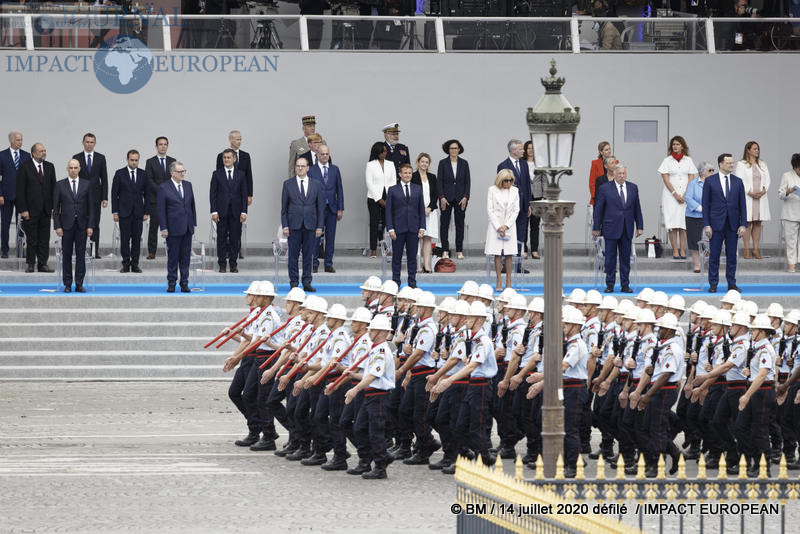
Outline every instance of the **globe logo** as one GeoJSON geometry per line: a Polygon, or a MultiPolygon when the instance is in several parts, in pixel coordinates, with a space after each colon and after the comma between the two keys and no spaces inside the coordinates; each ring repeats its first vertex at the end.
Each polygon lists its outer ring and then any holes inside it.
{"type": "Polygon", "coordinates": [[[120,35],[107,40],[101,44],[94,56],[93,64],[96,78],[106,89],[118,94],[130,94],[136,92],[147,84],[152,75],[154,69],[152,52],[142,41],[135,37],[127,35],[120,35]]]}

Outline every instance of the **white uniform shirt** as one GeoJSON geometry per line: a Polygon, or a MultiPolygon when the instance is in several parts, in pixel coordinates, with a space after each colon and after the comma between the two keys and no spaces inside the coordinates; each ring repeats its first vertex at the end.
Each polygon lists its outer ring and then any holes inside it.
{"type": "Polygon", "coordinates": [[[588,376],[587,366],[588,362],[589,354],[586,344],[579,333],[574,335],[568,340],[566,353],[563,360],[570,365],[563,373],[563,379],[579,379],[586,380],[588,376]]]}
{"type": "Polygon", "coordinates": [[[668,383],[673,384],[679,381],[682,376],[681,368],[684,361],[683,356],[683,351],[675,336],[671,338],[660,342],[660,351],[656,360],[653,366],[653,374],[650,380],[651,384],[655,382],[662,374],[669,374],[668,383]]]}
{"type": "Polygon", "coordinates": [[[418,323],[419,328],[413,345],[412,350],[420,350],[424,351],[422,357],[417,361],[416,366],[436,367],[436,362],[431,355],[434,350],[437,330],[436,325],[432,317],[428,317],[418,323]]]}
{"type": "Polygon", "coordinates": [[[470,378],[477,379],[483,378],[490,379],[496,375],[498,370],[496,358],[494,356],[492,343],[489,335],[482,334],[480,331],[472,339],[472,350],[469,356],[469,363],[476,362],[479,364],[472,372],[470,378]]]}
{"type": "Polygon", "coordinates": [[[728,361],[734,364],[732,368],[726,372],[725,377],[728,381],[744,381],[748,379],[741,373],[745,366],[748,347],[747,339],[747,335],[741,335],[734,339],[731,345],[731,354],[728,361]]]}
{"type": "Polygon", "coordinates": [[[366,361],[367,365],[365,373],[376,378],[370,383],[369,388],[384,390],[392,390],[395,386],[395,371],[394,358],[390,350],[389,345],[386,341],[374,345],[369,352],[369,356],[366,361]]]}
{"type": "Polygon", "coordinates": [[[775,368],[776,356],[775,351],[769,339],[765,338],[755,344],[754,348],[755,350],[754,355],[750,363],[750,375],[747,380],[752,383],[761,369],[764,368],[769,369],[764,381],[774,381],[775,377],[775,368]]]}

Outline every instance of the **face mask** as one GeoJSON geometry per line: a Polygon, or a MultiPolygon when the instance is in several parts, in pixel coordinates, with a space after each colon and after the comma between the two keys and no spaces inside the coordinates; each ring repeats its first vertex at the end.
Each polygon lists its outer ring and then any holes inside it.
{"type": "Polygon", "coordinates": [[[593,25],[593,29],[596,33],[597,32],[600,30],[600,26],[599,22],[595,22],[593,25]]]}

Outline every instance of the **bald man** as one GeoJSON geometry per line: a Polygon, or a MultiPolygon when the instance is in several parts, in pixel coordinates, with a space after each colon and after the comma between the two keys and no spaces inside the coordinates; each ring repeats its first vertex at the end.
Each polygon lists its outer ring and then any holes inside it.
{"type": "Polygon", "coordinates": [[[95,193],[88,179],[79,178],[81,163],[76,159],[71,159],[67,165],[67,171],[68,177],[57,182],[54,188],[53,201],[53,224],[56,234],[62,238],[62,278],[64,286],[64,292],[68,293],[72,291],[73,274],[72,269],[72,255],[74,250],[76,261],[74,276],[75,292],[85,292],[83,285],[85,274],[85,256],[87,237],[92,237],[93,227],[97,224],[96,217],[96,207],[95,193]]]}

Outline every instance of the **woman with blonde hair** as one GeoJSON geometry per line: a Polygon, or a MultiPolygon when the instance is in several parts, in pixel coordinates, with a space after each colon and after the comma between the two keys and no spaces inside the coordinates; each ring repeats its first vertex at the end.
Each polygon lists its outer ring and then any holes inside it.
{"type": "Polygon", "coordinates": [[[662,193],[662,213],[665,227],[668,231],[670,244],[672,248],[673,260],[686,260],[686,251],[685,194],[688,184],[699,173],[689,155],[689,148],[684,138],[680,136],[675,136],[670,139],[667,156],[662,162],[657,171],[661,174],[664,185],[662,193]]]}
{"type": "Polygon", "coordinates": [[[503,169],[497,174],[493,185],[488,189],[487,204],[488,224],[485,247],[485,255],[494,255],[494,263],[496,274],[496,291],[502,291],[501,277],[502,263],[501,257],[505,256],[506,287],[511,287],[512,257],[517,254],[516,218],[520,210],[518,189],[514,185],[514,176],[511,170],[503,169]]]}
{"type": "Polygon", "coordinates": [[[411,182],[421,186],[423,191],[423,199],[425,207],[426,221],[425,233],[420,242],[423,270],[424,274],[432,272],[431,261],[432,241],[439,238],[439,222],[438,201],[439,195],[436,176],[429,171],[431,156],[423,151],[416,159],[416,170],[412,176],[411,182]]]}
{"type": "Polygon", "coordinates": [[[744,253],[743,258],[751,259],[750,240],[752,235],[752,257],[756,259],[762,259],[759,248],[762,231],[762,222],[770,220],[769,202],[766,196],[770,183],[769,171],[766,163],[760,159],[760,147],[756,141],[749,141],[745,146],[742,159],[738,161],[733,173],[741,179],[744,185],[746,197],[747,218],[748,224],[743,240],[744,253]]]}

